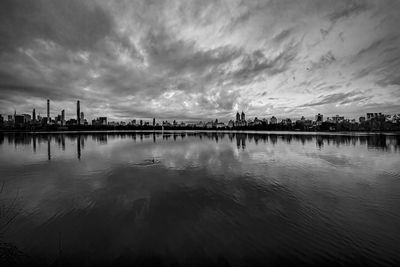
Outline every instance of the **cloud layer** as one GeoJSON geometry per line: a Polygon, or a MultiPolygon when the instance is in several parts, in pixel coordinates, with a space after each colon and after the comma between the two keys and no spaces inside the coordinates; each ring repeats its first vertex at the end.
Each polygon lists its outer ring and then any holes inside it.
{"type": "Polygon", "coordinates": [[[89,1],[5,0],[0,2],[0,113],[5,114],[30,112],[35,107],[39,113],[45,114],[45,100],[52,99],[52,117],[64,109],[69,117],[74,115],[74,102],[80,99],[87,118],[104,115],[113,119],[126,120],[137,118],[181,119],[186,120],[219,118],[225,120],[232,118],[237,110],[243,110],[251,117],[290,117],[311,116],[319,112],[329,116],[337,114],[353,117],[369,112],[400,113],[400,34],[397,29],[400,24],[400,1],[379,1],[353,0],[321,1],[317,0],[297,1],[280,0],[248,1],[207,0],[203,1],[89,1]]]}

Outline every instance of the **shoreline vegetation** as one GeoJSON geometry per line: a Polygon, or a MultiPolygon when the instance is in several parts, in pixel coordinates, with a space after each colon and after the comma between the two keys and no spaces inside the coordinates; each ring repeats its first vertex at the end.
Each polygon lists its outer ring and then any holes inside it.
{"type": "Polygon", "coordinates": [[[6,123],[0,124],[0,132],[71,132],[69,131],[80,132],[111,131],[219,131],[230,132],[253,131],[277,131],[300,132],[400,132],[400,120],[387,121],[383,115],[379,117],[357,122],[346,120],[341,120],[336,122],[328,121],[323,121],[299,120],[295,122],[288,120],[284,120],[278,123],[271,123],[261,120],[256,120],[251,123],[236,123],[229,122],[228,124],[213,122],[195,124],[173,123],[163,122],[162,126],[153,120],[153,124],[140,122],[140,124],[119,124],[109,123],[105,120],[100,124],[94,124],[90,125],[86,123],[63,124],[42,122],[34,121],[22,123],[6,123]]]}
{"type": "Polygon", "coordinates": [[[75,134],[90,134],[103,133],[107,134],[120,133],[154,133],[158,134],[167,133],[186,132],[201,133],[242,133],[265,134],[293,134],[316,135],[321,134],[325,135],[334,134],[334,135],[341,134],[350,134],[348,135],[357,134],[367,134],[365,135],[374,134],[381,134],[400,135],[400,130],[387,130],[363,131],[359,130],[347,131],[306,131],[284,130],[227,130],[193,129],[169,129],[165,130],[149,129],[137,129],[133,130],[123,129],[106,129],[100,130],[96,129],[84,130],[81,129],[77,130],[32,130],[8,130],[0,129],[0,134],[15,134],[19,133],[24,134],[75,134]]]}

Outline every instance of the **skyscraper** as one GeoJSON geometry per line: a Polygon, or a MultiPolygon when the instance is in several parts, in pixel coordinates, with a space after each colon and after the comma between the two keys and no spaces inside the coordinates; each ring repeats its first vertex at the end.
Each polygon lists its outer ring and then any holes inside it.
{"type": "Polygon", "coordinates": [[[80,112],[80,120],[83,125],[84,123],[84,112],[80,112]]]}
{"type": "Polygon", "coordinates": [[[35,109],[33,109],[32,114],[32,121],[36,121],[36,114],[35,109]]]}
{"type": "Polygon", "coordinates": [[[80,102],[78,99],[77,104],[77,124],[80,125],[80,102]]]}
{"type": "Polygon", "coordinates": [[[319,113],[316,115],[315,116],[315,121],[318,123],[322,123],[323,121],[323,115],[319,113]]]}
{"type": "Polygon", "coordinates": [[[50,101],[51,100],[47,99],[47,123],[50,123],[50,101]]]}
{"type": "Polygon", "coordinates": [[[239,112],[237,112],[236,117],[235,126],[240,126],[238,127],[245,126],[246,126],[247,122],[246,124],[245,117],[245,113],[242,111],[241,115],[239,112]]]}
{"type": "Polygon", "coordinates": [[[64,126],[65,124],[65,110],[62,110],[61,113],[61,125],[64,126]]]}
{"type": "Polygon", "coordinates": [[[153,126],[155,126],[155,118],[153,118],[153,126]]]}

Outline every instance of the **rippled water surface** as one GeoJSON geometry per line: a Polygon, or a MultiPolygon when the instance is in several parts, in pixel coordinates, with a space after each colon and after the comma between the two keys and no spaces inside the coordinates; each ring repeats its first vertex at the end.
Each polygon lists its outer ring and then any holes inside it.
{"type": "Polygon", "coordinates": [[[18,251],[15,261],[41,265],[54,264],[65,265],[118,264],[231,265],[235,266],[276,264],[341,265],[395,265],[400,263],[400,137],[396,135],[348,135],[269,133],[171,133],[15,134],[0,134],[0,176],[1,188],[0,243],[8,244],[18,251]]]}

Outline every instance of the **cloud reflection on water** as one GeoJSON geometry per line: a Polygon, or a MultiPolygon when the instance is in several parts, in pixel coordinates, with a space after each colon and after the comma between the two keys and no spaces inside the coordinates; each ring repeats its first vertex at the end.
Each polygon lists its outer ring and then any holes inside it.
{"type": "Polygon", "coordinates": [[[400,173],[398,165],[399,137],[394,135],[309,135],[274,133],[265,134],[247,133],[162,133],[25,134],[0,135],[0,165],[7,188],[4,198],[11,198],[18,189],[20,193],[19,203],[24,210],[6,237],[30,255],[42,257],[45,262],[52,263],[58,259],[57,238],[61,231],[64,256],[73,261],[138,263],[152,260],[178,264],[190,264],[190,260],[204,260],[208,264],[254,264],[262,262],[281,262],[285,259],[315,264],[322,259],[335,260],[346,254],[341,263],[350,263],[359,256],[362,262],[382,263],[384,258],[392,263],[396,260],[399,247],[395,241],[400,235],[396,226],[400,221],[399,216],[393,212],[399,204],[397,196],[400,189],[397,181],[400,173]],[[369,254],[372,248],[374,255],[369,254]]]}

